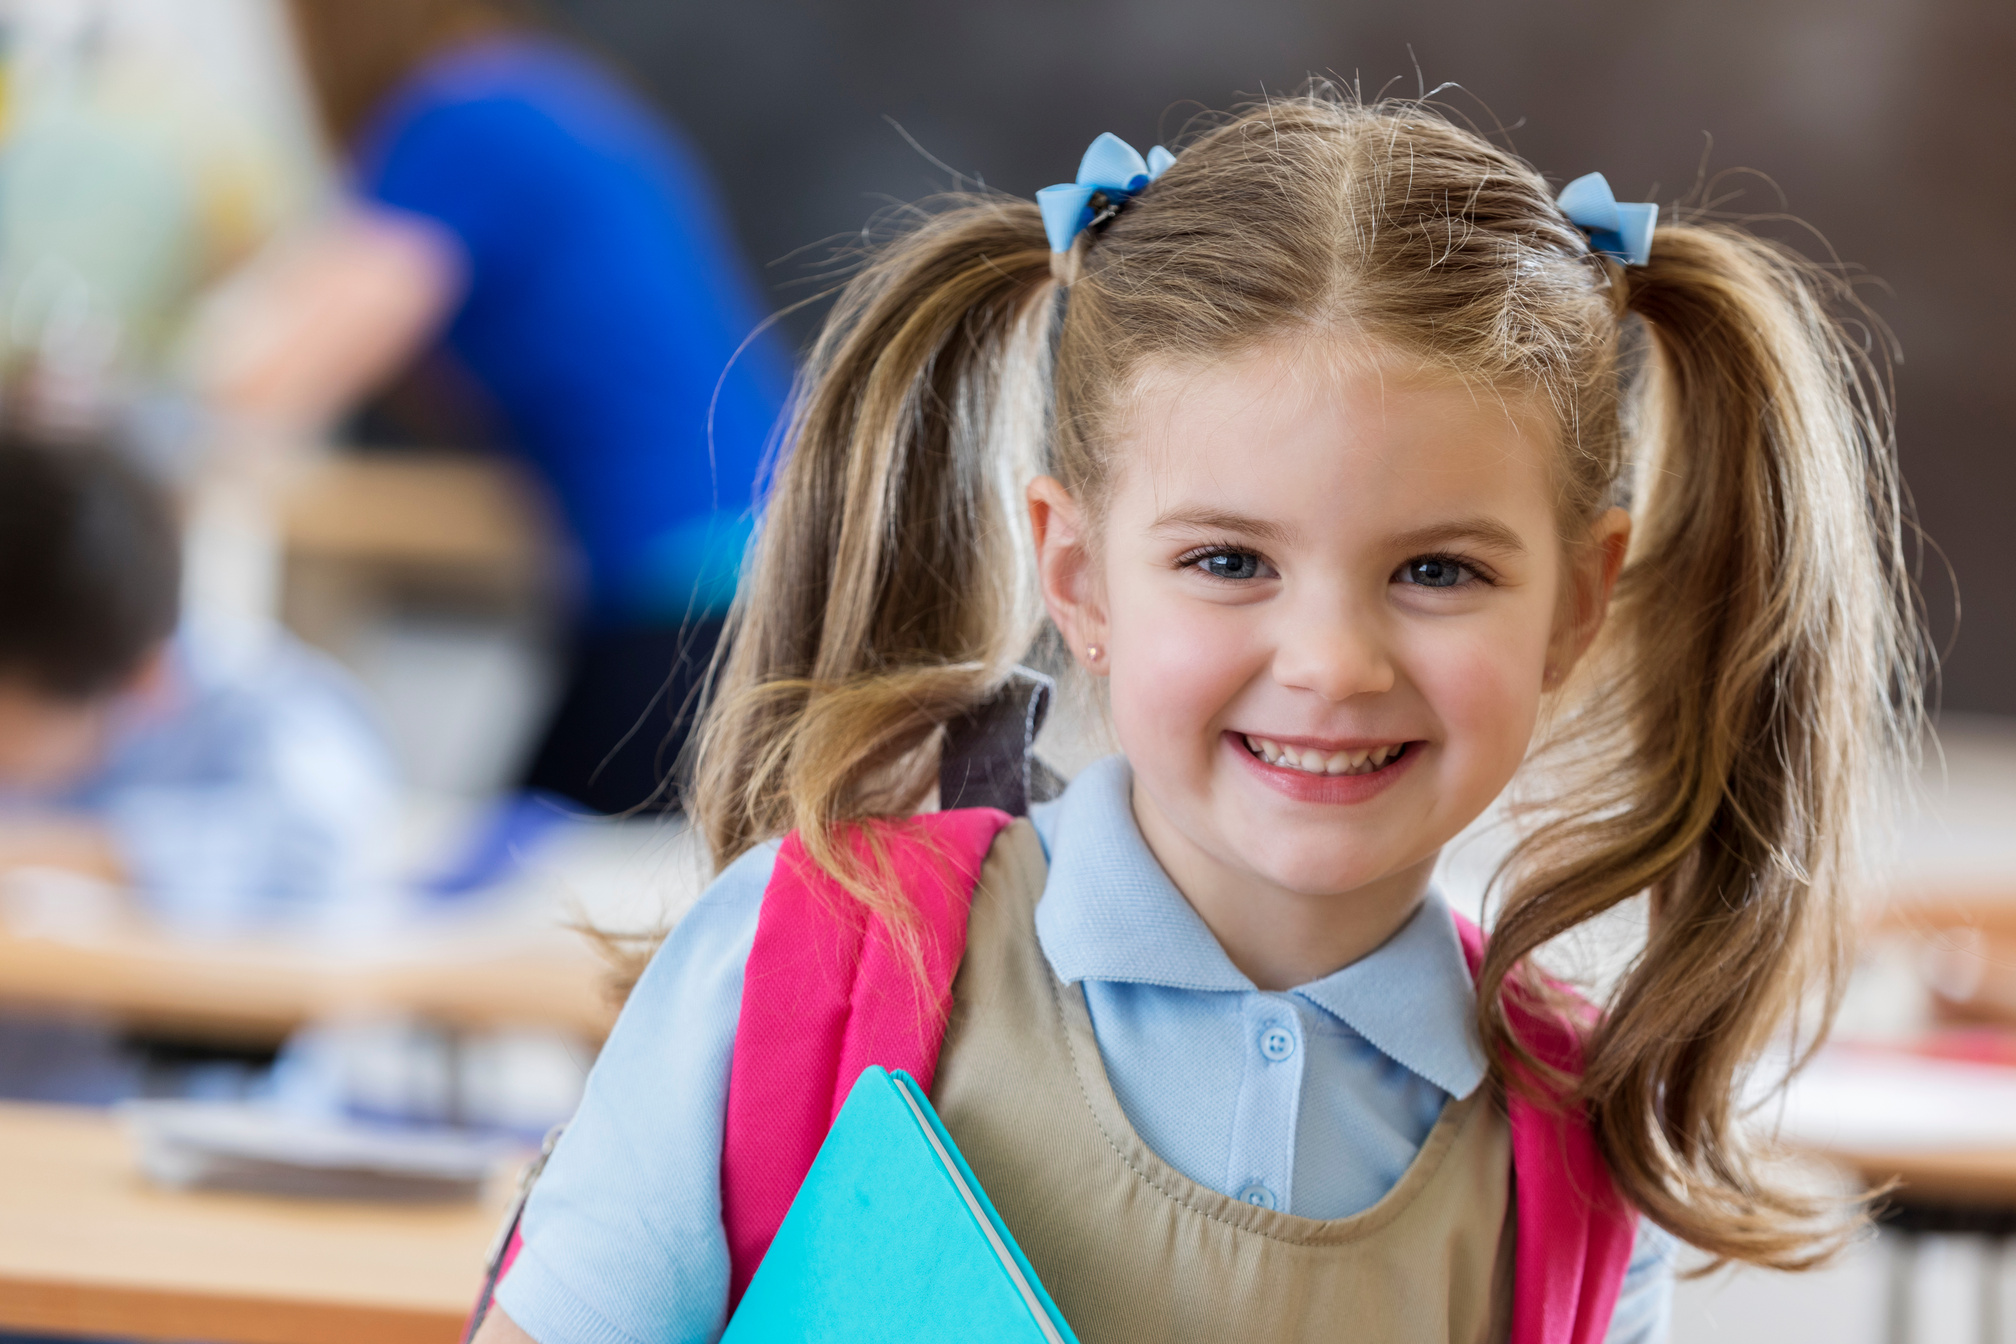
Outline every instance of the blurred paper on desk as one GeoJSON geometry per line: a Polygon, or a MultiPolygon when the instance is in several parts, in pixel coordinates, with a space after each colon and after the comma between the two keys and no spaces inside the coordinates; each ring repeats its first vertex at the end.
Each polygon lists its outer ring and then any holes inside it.
{"type": "Polygon", "coordinates": [[[142,1170],[157,1183],[178,1188],[224,1188],[293,1197],[418,1202],[468,1201],[478,1198],[488,1177],[507,1152],[506,1144],[449,1133],[424,1133],[300,1116],[280,1108],[247,1104],[142,1100],[121,1107],[142,1170]]]}
{"type": "Polygon", "coordinates": [[[1825,1049],[1792,1083],[1784,1102],[1780,1132],[1787,1140],[1835,1152],[1893,1152],[2016,1146],[2016,1066],[1920,1055],[1904,1049],[1840,1044],[1825,1049]]]}

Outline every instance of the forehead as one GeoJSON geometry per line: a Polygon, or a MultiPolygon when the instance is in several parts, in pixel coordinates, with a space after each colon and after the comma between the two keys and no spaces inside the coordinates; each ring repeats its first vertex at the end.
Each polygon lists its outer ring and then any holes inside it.
{"type": "Polygon", "coordinates": [[[1117,461],[1108,499],[1160,510],[1176,497],[1212,496],[1219,504],[1312,514],[1404,509],[1411,514],[1483,507],[1552,513],[1558,422],[1538,392],[1478,384],[1360,341],[1314,337],[1265,347],[1216,363],[1149,365],[1136,378],[1113,423],[1117,461]]]}

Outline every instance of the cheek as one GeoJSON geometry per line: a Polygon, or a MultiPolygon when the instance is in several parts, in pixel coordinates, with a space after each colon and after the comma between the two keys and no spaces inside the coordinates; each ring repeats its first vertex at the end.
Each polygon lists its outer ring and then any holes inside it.
{"type": "Polygon", "coordinates": [[[1124,751],[1136,761],[1215,744],[1215,735],[1205,732],[1251,677],[1244,622],[1237,620],[1238,609],[1180,598],[1166,578],[1158,574],[1146,580],[1110,579],[1109,672],[1113,721],[1124,751]]]}
{"type": "Polygon", "coordinates": [[[1528,614],[1523,619],[1509,619],[1427,640],[1412,662],[1412,678],[1444,729],[1451,764],[1475,779],[1476,787],[1496,795],[1523,761],[1538,717],[1547,653],[1547,623],[1528,614]]]}

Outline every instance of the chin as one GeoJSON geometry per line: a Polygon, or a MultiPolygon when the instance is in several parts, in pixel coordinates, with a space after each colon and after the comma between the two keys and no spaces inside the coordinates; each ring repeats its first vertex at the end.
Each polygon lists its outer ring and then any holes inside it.
{"type": "Polygon", "coordinates": [[[1283,890],[1310,897],[1331,896],[1350,892],[1389,876],[1405,865],[1368,854],[1361,848],[1330,845],[1297,845],[1284,838],[1271,846],[1262,840],[1257,854],[1247,858],[1247,865],[1262,879],[1283,890]]]}

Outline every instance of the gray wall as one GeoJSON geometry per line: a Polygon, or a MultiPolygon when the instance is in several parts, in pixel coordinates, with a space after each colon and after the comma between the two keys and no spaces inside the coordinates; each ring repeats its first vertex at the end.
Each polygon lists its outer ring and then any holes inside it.
{"type": "Polygon", "coordinates": [[[1190,111],[1330,73],[1412,93],[1418,65],[1429,84],[1456,81],[1469,95],[1444,95],[1510,127],[1513,144],[1557,181],[1600,168],[1627,199],[1675,200],[1695,184],[1701,165],[1766,174],[1727,179],[1733,211],[1792,211],[1872,279],[1866,294],[1904,348],[1897,379],[1902,453],[1928,546],[1924,587],[1945,658],[1946,707],[2016,714],[2016,381],[2009,325],[2016,301],[2016,9],[2008,0],[1719,0],[1687,4],[1365,0],[1337,5],[1295,0],[1048,0],[1025,4],[900,0],[825,5],[789,0],[704,4],[666,0],[558,0],[560,21],[620,63],[696,140],[718,173],[742,237],[781,305],[811,292],[819,241],[855,230],[879,206],[948,185],[884,120],[890,117],[942,162],[1018,194],[1069,177],[1092,135],[1110,129],[1143,147],[1178,129],[1190,111]],[[1949,566],[1966,606],[1957,631],[1949,566]]]}

